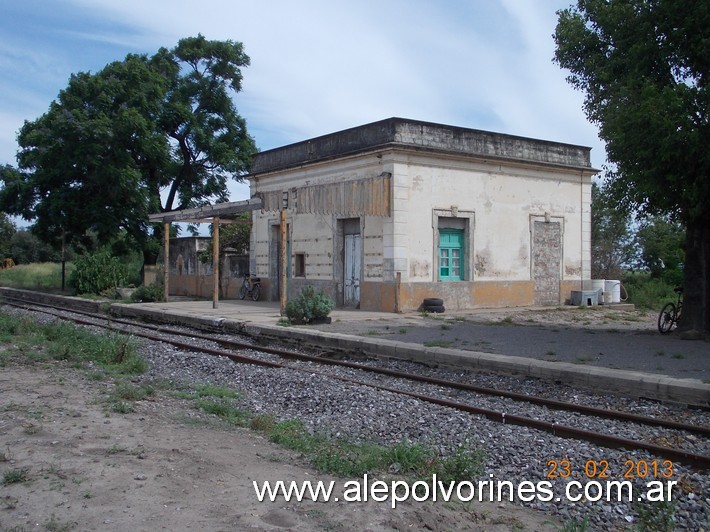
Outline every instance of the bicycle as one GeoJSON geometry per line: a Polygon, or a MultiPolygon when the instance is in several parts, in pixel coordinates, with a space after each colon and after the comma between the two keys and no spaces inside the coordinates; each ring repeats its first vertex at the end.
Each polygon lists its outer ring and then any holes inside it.
{"type": "Polygon", "coordinates": [[[247,295],[254,301],[257,301],[259,299],[261,290],[260,277],[252,277],[249,272],[244,275],[244,280],[239,292],[239,296],[241,300],[244,300],[247,295]]]}
{"type": "Polygon", "coordinates": [[[682,297],[683,291],[683,287],[677,287],[673,289],[677,296],[677,301],[675,304],[671,302],[666,304],[659,313],[658,322],[658,329],[661,334],[665,334],[670,332],[674,325],[677,327],[677,325],[681,318],[683,301],[682,297]]]}

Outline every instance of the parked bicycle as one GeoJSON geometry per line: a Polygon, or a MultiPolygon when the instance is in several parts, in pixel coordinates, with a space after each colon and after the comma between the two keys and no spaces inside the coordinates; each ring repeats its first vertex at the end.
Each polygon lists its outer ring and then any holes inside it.
{"type": "Polygon", "coordinates": [[[677,301],[675,304],[671,302],[666,304],[661,311],[658,318],[658,329],[660,333],[665,334],[670,332],[673,327],[677,325],[681,318],[683,301],[683,287],[677,287],[673,289],[677,296],[677,301]]]}
{"type": "Polygon", "coordinates": [[[249,272],[244,275],[244,280],[239,292],[239,296],[241,300],[244,300],[247,295],[254,301],[256,301],[260,298],[261,286],[259,277],[252,277],[249,272]]]}

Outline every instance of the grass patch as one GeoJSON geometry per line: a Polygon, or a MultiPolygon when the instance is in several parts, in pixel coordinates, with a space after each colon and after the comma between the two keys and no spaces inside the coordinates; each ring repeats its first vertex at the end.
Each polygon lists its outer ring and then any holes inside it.
{"type": "MultiPolygon", "coordinates": [[[[18,265],[10,269],[0,270],[0,286],[25,289],[37,289],[47,291],[61,291],[61,263],[33,263],[18,265]]],[[[73,263],[66,263],[66,278],[68,279],[73,267],[73,263]]]]}
{"type": "Polygon", "coordinates": [[[127,414],[135,412],[134,406],[130,403],[123,401],[113,401],[110,405],[110,411],[115,413],[122,414],[127,414]]]}
{"type": "Polygon", "coordinates": [[[2,483],[6,486],[13,484],[19,483],[26,482],[30,480],[29,475],[29,468],[15,468],[8,471],[3,475],[3,479],[2,483]]]}
{"type": "Polygon", "coordinates": [[[111,333],[103,334],[96,334],[84,328],[65,322],[39,324],[26,317],[16,317],[0,311],[0,342],[14,344],[17,350],[30,362],[41,362],[55,360],[65,360],[81,367],[86,363],[91,362],[99,366],[108,374],[131,375],[145,373],[148,364],[137,354],[136,341],[130,337],[111,333]]]}
{"type": "Polygon", "coordinates": [[[398,332],[400,333],[398,334],[406,334],[408,331],[409,330],[405,327],[401,327],[398,332]]]}
{"type": "Polygon", "coordinates": [[[111,398],[117,401],[123,400],[130,401],[137,401],[144,400],[146,397],[155,395],[155,391],[150,385],[138,386],[125,382],[118,382],[110,395],[111,398]]]}
{"type": "Polygon", "coordinates": [[[431,340],[433,341],[429,341],[422,343],[426,347],[450,347],[453,343],[452,341],[446,340],[431,340]]]}
{"type": "Polygon", "coordinates": [[[344,477],[353,477],[375,472],[387,472],[395,474],[404,474],[420,478],[430,477],[434,473],[445,482],[453,480],[469,480],[482,473],[485,455],[481,450],[462,448],[449,457],[439,457],[434,449],[418,443],[413,443],[405,439],[392,446],[385,446],[374,443],[331,439],[321,434],[310,434],[300,420],[274,421],[270,416],[257,416],[250,423],[251,428],[265,433],[271,441],[304,454],[318,471],[344,477]]]}
{"type": "Polygon", "coordinates": [[[248,419],[248,414],[234,405],[234,401],[240,397],[240,393],[230,388],[209,384],[196,386],[193,391],[185,392],[177,392],[175,395],[180,398],[185,399],[192,400],[197,408],[209,414],[214,415],[229,423],[241,426],[246,426],[248,419]]]}

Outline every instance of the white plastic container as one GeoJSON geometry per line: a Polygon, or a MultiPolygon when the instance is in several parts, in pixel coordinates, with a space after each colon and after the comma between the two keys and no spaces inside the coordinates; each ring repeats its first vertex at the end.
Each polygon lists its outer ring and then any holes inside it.
{"type": "Polygon", "coordinates": [[[609,303],[621,303],[621,296],[620,298],[621,291],[621,280],[605,280],[604,297],[604,303],[607,303],[607,298],[609,303]]]}
{"type": "Polygon", "coordinates": [[[603,279],[592,279],[591,284],[592,282],[592,291],[599,291],[598,301],[599,305],[607,302],[604,300],[605,289],[605,285],[606,281],[603,279]]]}

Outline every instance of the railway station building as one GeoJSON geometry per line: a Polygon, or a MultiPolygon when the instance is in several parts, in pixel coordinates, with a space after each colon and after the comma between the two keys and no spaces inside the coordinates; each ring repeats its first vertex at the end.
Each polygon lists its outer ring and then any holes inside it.
{"type": "Polygon", "coordinates": [[[252,199],[261,201],[261,208],[252,212],[253,222],[250,251],[250,270],[262,278],[263,298],[279,300],[280,284],[285,279],[288,298],[294,297],[308,284],[329,294],[338,306],[393,312],[420,309],[424,298],[441,298],[447,310],[563,304],[573,291],[591,288],[591,177],[597,172],[590,164],[590,148],[574,145],[399,118],[390,118],[256,154],[248,177],[252,199]],[[286,261],[279,261],[283,241],[286,246],[286,261]]]}

